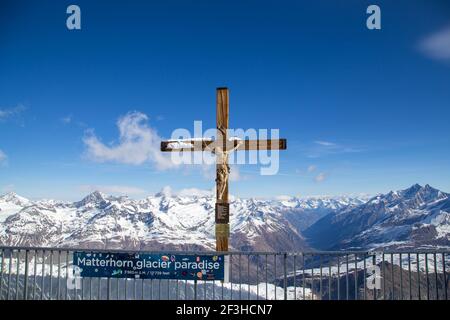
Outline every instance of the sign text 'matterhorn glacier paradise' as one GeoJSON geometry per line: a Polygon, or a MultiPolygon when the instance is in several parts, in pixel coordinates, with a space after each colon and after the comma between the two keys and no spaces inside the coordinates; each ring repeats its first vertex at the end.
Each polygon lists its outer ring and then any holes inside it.
{"type": "Polygon", "coordinates": [[[224,280],[224,255],[198,255],[168,254],[118,253],[108,253],[74,252],[73,257],[73,261],[74,269],[78,268],[80,277],[101,277],[124,278],[174,279],[195,280],[224,280]]]}

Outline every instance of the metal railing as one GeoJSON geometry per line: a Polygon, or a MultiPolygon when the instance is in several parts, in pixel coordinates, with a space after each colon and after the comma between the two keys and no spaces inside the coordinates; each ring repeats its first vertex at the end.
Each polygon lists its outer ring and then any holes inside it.
{"type": "MultiPolygon", "coordinates": [[[[278,300],[447,300],[449,283],[449,251],[404,251],[374,252],[370,251],[312,252],[291,253],[285,252],[227,252],[221,253],[229,256],[229,282],[200,280],[100,278],[74,276],[72,261],[74,250],[94,253],[105,252],[121,252],[134,253],[138,251],[53,248],[10,247],[0,247],[0,300],[22,299],[43,300],[98,300],[115,299],[192,300],[196,299],[207,300],[257,300],[261,299],[278,300]]],[[[217,252],[144,252],[146,253],[196,255],[217,255],[217,252]]]]}

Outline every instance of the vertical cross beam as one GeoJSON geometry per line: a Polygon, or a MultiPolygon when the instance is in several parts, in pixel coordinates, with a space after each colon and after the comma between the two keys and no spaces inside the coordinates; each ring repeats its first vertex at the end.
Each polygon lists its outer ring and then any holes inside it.
{"type": "Polygon", "coordinates": [[[216,201],[215,214],[216,226],[215,230],[216,236],[216,251],[228,251],[229,234],[230,230],[229,223],[228,183],[228,175],[229,171],[228,160],[228,153],[223,151],[226,151],[227,145],[227,130],[229,126],[229,92],[227,88],[217,88],[216,95],[216,104],[217,108],[216,113],[217,137],[218,145],[217,145],[223,152],[216,152],[216,201]]]}

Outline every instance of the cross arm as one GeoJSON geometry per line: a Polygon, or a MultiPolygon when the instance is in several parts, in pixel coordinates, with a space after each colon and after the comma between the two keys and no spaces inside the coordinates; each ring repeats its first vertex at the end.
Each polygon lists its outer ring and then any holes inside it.
{"type": "Polygon", "coordinates": [[[213,140],[208,140],[204,139],[206,140],[173,140],[161,141],[161,151],[166,152],[191,151],[206,151],[208,146],[214,142],[213,140]]]}
{"type": "Polygon", "coordinates": [[[250,150],[286,150],[287,148],[287,140],[285,139],[273,139],[269,140],[243,140],[241,144],[236,148],[237,151],[250,150]]]}
{"type": "MultiPolygon", "coordinates": [[[[227,148],[229,150],[243,151],[248,150],[287,150],[287,139],[270,139],[268,140],[229,140],[227,148]]],[[[214,140],[168,140],[161,142],[161,151],[166,152],[191,151],[212,151],[215,147],[214,140]]]]}

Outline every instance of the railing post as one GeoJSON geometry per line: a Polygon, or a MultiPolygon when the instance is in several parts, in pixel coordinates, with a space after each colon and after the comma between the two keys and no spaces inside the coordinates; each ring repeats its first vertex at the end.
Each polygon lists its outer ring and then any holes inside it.
{"type": "Polygon", "coordinates": [[[66,252],[66,285],[65,296],[65,300],[68,300],[69,298],[69,289],[68,285],[69,279],[69,257],[70,253],[68,249],[66,252]]]}
{"type": "Polygon", "coordinates": [[[28,256],[29,250],[26,250],[25,255],[25,269],[24,282],[23,299],[26,300],[27,300],[28,296],[28,271],[29,273],[28,266],[28,256]]]}
{"type": "Polygon", "coordinates": [[[33,287],[32,296],[32,300],[35,300],[36,298],[36,277],[37,271],[37,250],[34,250],[34,254],[33,256],[34,260],[33,275],[33,287]]]}
{"type": "Polygon", "coordinates": [[[420,257],[418,252],[416,255],[417,279],[418,289],[418,300],[421,300],[421,294],[420,277],[420,257]]]}
{"type": "Polygon", "coordinates": [[[436,300],[439,300],[439,294],[438,277],[437,263],[436,259],[437,257],[435,252],[433,256],[434,264],[435,281],[436,295],[436,300]]]}
{"type": "Polygon", "coordinates": [[[16,285],[15,299],[18,300],[19,296],[19,287],[20,263],[20,257],[21,249],[18,249],[17,254],[17,258],[16,275],[16,280],[15,287],[16,285]]]}
{"type": "Polygon", "coordinates": [[[445,257],[445,253],[442,253],[442,257],[443,271],[443,275],[444,285],[445,294],[444,296],[446,301],[448,299],[447,288],[446,272],[445,257]]]}
{"type": "Polygon", "coordinates": [[[45,254],[46,250],[44,249],[42,252],[42,267],[41,272],[42,270],[41,281],[41,285],[40,300],[43,300],[44,296],[44,292],[45,278],[45,254]]]}
{"type": "Polygon", "coordinates": [[[427,290],[426,293],[426,299],[429,300],[430,293],[429,282],[429,277],[428,260],[428,255],[429,254],[425,253],[425,263],[426,279],[427,290]]]}
{"type": "Polygon", "coordinates": [[[287,253],[284,253],[284,300],[287,300],[287,253]]]}
{"type": "Polygon", "coordinates": [[[49,288],[49,300],[52,300],[53,298],[52,294],[53,292],[53,260],[53,256],[54,254],[52,249],[50,252],[50,271],[49,288]]]}
{"type": "Polygon", "coordinates": [[[109,276],[107,279],[107,300],[110,300],[111,290],[111,279],[109,276]]]}
{"type": "Polygon", "coordinates": [[[1,253],[1,257],[0,274],[0,300],[1,300],[3,289],[3,277],[4,261],[4,249],[2,249],[1,253]]]}
{"type": "Polygon", "coordinates": [[[347,252],[346,257],[346,300],[349,300],[349,269],[348,271],[349,265],[349,257],[347,252]]]}
{"type": "MultiPolygon", "coordinates": [[[[373,267],[376,267],[376,254],[375,252],[372,258],[372,261],[373,267]]],[[[377,298],[377,294],[375,286],[374,287],[373,292],[373,296],[374,296],[373,300],[376,300],[377,298]]],[[[376,274],[375,275],[376,277],[376,274]]],[[[381,281],[380,282],[381,284],[381,281]]]]}
{"type": "Polygon", "coordinates": [[[11,248],[9,251],[9,263],[8,280],[8,288],[7,293],[6,300],[9,300],[10,298],[11,289],[12,273],[12,267],[13,251],[11,248]]]}
{"type": "Polygon", "coordinates": [[[58,252],[58,277],[57,294],[57,299],[59,300],[62,298],[60,297],[61,283],[61,251],[60,249],[58,252]]]}
{"type": "Polygon", "coordinates": [[[194,280],[194,300],[197,300],[197,280],[194,280]]]}

